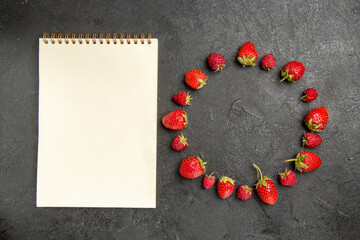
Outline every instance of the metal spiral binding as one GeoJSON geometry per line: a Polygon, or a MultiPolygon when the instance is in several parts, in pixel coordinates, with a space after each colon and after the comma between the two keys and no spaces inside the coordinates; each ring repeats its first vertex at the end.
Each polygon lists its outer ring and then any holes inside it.
{"type": "MultiPolygon", "coordinates": [[[[57,43],[60,44],[90,44],[90,43],[95,44],[99,43],[100,44],[111,44],[111,42],[114,44],[129,44],[133,43],[136,44],[140,43],[141,44],[145,44],[146,40],[145,34],[140,34],[140,40],[138,34],[133,34],[133,39],[131,34],[124,34],[120,34],[120,37],[117,33],[109,34],[111,33],[103,34],[105,33],[95,34],[97,33],[92,34],[88,33],[84,34],[71,34],[67,33],[65,34],[61,33],[55,34],[57,33],[48,34],[50,33],[43,33],[43,42],[46,44],[50,43],[53,44],[57,43]]],[[[149,32],[147,39],[147,44],[151,44],[152,35],[149,32]]]]}

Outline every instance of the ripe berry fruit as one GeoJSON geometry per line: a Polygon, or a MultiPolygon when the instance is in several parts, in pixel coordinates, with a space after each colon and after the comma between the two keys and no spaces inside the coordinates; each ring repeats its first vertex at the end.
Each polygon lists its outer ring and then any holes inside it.
{"type": "Polygon", "coordinates": [[[251,42],[247,42],[243,44],[238,54],[237,60],[242,64],[242,67],[250,66],[254,66],[258,56],[256,49],[253,43],[251,42]]]}
{"type": "Polygon", "coordinates": [[[185,76],[185,81],[187,85],[194,89],[199,89],[203,87],[206,83],[207,78],[205,74],[202,71],[198,70],[191,70],[187,72],[185,76]]]}
{"type": "Polygon", "coordinates": [[[208,57],[208,63],[211,69],[216,72],[220,70],[220,72],[222,71],[226,64],[225,65],[225,60],[224,56],[218,53],[211,53],[208,57]]]}
{"type": "Polygon", "coordinates": [[[274,56],[272,54],[268,54],[264,56],[261,61],[261,67],[265,70],[269,71],[274,68],[276,64],[276,60],[274,56]]]}
{"type": "Polygon", "coordinates": [[[217,184],[217,188],[219,196],[223,199],[224,199],[230,196],[234,190],[235,188],[234,181],[235,183],[235,181],[228,177],[224,176],[222,177],[221,177],[217,184]]]}
{"type": "Polygon", "coordinates": [[[320,146],[322,142],[322,138],[317,134],[313,133],[305,133],[302,139],[303,147],[305,147],[314,148],[320,146]]]}
{"type": "Polygon", "coordinates": [[[251,188],[247,185],[241,185],[238,189],[237,195],[239,199],[243,200],[247,200],[247,199],[251,198],[252,194],[252,188],[251,188]]]}
{"type": "Polygon", "coordinates": [[[319,168],[322,163],[322,162],[319,156],[309,151],[303,151],[298,154],[297,155],[295,159],[290,159],[283,162],[286,162],[295,161],[295,169],[301,172],[309,172],[318,168],[319,168]]]}
{"type": "Polygon", "coordinates": [[[315,100],[318,96],[318,94],[316,90],[312,88],[309,88],[305,90],[304,93],[305,94],[301,99],[306,102],[311,102],[315,100]]]}
{"type": "Polygon", "coordinates": [[[278,195],[276,187],[272,180],[266,176],[262,176],[262,173],[260,169],[257,165],[253,164],[257,171],[257,176],[258,182],[254,185],[256,186],[256,190],[261,200],[266,203],[272,205],[277,201],[277,197],[278,195]],[[259,177],[260,174],[260,179],[259,177]]]}
{"type": "Polygon", "coordinates": [[[209,175],[205,175],[204,179],[203,180],[203,186],[205,189],[209,189],[214,185],[215,181],[215,177],[211,174],[215,173],[213,172],[209,175]]]}
{"type": "Polygon", "coordinates": [[[189,157],[185,159],[184,159],[181,164],[180,166],[179,173],[184,177],[189,179],[193,179],[198,177],[202,175],[205,171],[205,166],[206,162],[204,163],[202,159],[199,157],[189,157]]]}
{"type": "Polygon", "coordinates": [[[180,105],[185,106],[185,105],[189,105],[191,104],[190,101],[192,99],[190,95],[186,92],[180,92],[178,93],[173,96],[173,100],[180,105]]]}
{"type": "Polygon", "coordinates": [[[187,140],[184,136],[183,134],[176,136],[173,140],[171,146],[174,150],[181,151],[186,149],[188,145],[187,140]]]}
{"type": "Polygon", "coordinates": [[[295,61],[293,61],[288,63],[282,68],[281,73],[281,77],[283,77],[284,78],[280,81],[284,81],[285,79],[293,83],[298,80],[302,77],[305,71],[305,67],[301,62],[295,61]]]}
{"type": "Polygon", "coordinates": [[[180,110],[176,110],[169,113],[162,118],[162,122],[165,127],[172,130],[181,130],[185,128],[187,126],[188,122],[187,115],[184,111],[180,110]]]}
{"type": "Polygon", "coordinates": [[[326,126],[329,118],[329,115],[326,107],[322,107],[311,110],[309,113],[308,113],[305,119],[305,122],[310,131],[315,132],[320,132],[325,129],[326,126]]]}
{"type": "Polygon", "coordinates": [[[283,172],[279,173],[279,179],[281,184],[287,186],[294,186],[296,184],[297,180],[295,173],[291,170],[287,170],[287,169],[283,172]]]}

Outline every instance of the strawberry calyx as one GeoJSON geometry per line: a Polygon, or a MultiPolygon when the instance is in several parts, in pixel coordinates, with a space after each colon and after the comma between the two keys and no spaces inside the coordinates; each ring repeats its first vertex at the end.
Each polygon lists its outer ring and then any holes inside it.
{"type": "Polygon", "coordinates": [[[204,173],[206,171],[205,164],[208,162],[203,162],[203,160],[199,157],[197,157],[198,160],[200,164],[202,169],[203,169],[204,173]]]}
{"type": "Polygon", "coordinates": [[[205,176],[208,178],[216,178],[213,176],[212,175],[214,172],[215,171],[211,172],[211,174],[205,176]]]}
{"type": "Polygon", "coordinates": [[[242,65],[242,67],[251,66],[255,66],[255,63],[257,59],[255,56],[253,57],[243,55],[242,57],[238,57],[237,59],[242,65]]]}
{"type": "Polygon", "coordinates": [[[187,140],[183,134],[183,132],[180,137],[180,141],[184,146],[188,145],[187,140]]]}
{"type": "Polygon", "coordinates": [[[200,84],[197,88],[198,89],[202,88],[205,84],[206,86],[206,82],[208,78],[206,76],[205,79],[199,79],[197,80],[201,83],[200,84]]]}
{"type": "Polygon", "coordinates": [[[228,177],[224,176],[220,178],[219,181],[220,182],[226,183],[227,182],[231,183],[233,186],[235,181],[232,179],[228,177]]]}
{"type": "Polygon", "coordinates": [[[184,126],[187,126],[188,124],[188,118],[186,112],[183,112],[185,113],[181,115],[184,117],[185,123],[184,121],[184,126]]]}
{"type": "Polygon", "coordinates": [[[242,187],[246,193],[251,193],[252,192],[252,188],[248,187],[250,186],[245,185],[243,186],[242,187]]]}
{"type": "Polygon", "coordinates": [[[226,64],[219,64],[218,67],[215,72],[219,71],[219,69],[221,73],[224,68],[225,68],[226,64]]]}
{"type": "Polygon", "coordinates": [[[290,159],[283,161],[286,162],[295,161],[295,169],[299,171],[300,172],[302,172],[302,169],[307,169],[308,167],[308,165],[304,163],[303,162],[307,155],[305,154],[299,154],[301,153],[297,154],[296,158],[294,159],[290,159]]]}
{"type": "Polygon", "coordinates": [[[305,121],[306,126],[313,132],[320,132],[323,130],[319,129],[322,125],[323,124],[313,124],[312,122],[312,118],[309,118],[311,119],[307,122],[305,121]]]}
{"type": "Polygon", "coordinates": [[[303,147],[304,147],[307,142],[307,141],[310,139],[306,137],[306,133],[305,133],[302,139],[303,147]]]}
{"type": "Polygon", "coordinates": [[[253,165],[257,171],[257,178],[258,182],[255,185],[257,190],[258,187],[267,186],[267,184],[266,180],[271,180],[270,178],[266,176],[262,176],[262,173],[260,169],[257,165],[253,164],[253,165]],[[260,179],[259,177],[260,175],[260,179]]]}
{"type": "Polygon", "coordinates": [[[301,100],[306,101],[307,95],[305,93],[305,95],[301,97],[301,100]]]}
{"type": "Polygon", "coordinates": [[[192,96],[189,94],[189,91],[186,98],[186,103],[184,104],[188,105],[192,105],[191,104],[190,100],[194,99],[190,97],[192,96]]]}
{"type": "Polygon", "coordinates": [[[292,81],[293,75],[289,74],[289,68],[285,68],[287,69],[285,71],[281,70],[281,75],[283,78],[279,81],[281,82],[285,80],[285,79],[293,83],[295,83],[295,82],[293,79],[292,81]]]}
{"type": "Polygon", "coordinates": [[[284,172],[279,173],[279,174],[282,179],[286,179],[286,176],[291,172],[287,170],[287,167],[284,172]]]}

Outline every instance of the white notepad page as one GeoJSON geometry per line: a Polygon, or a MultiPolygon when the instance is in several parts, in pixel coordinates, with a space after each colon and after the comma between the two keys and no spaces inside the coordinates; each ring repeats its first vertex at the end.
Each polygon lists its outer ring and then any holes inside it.
{"type": "Polygon", "coordinates": [[[45,43],[39,38],[39,134],[37,180],[37,207],[93,207],[156,208],[156,150],[158,43],[157,39],[152,39],[151,43],[135,44],[131,39],[131,44],[109,43],[98,44],[75,43],[45,43]]]}

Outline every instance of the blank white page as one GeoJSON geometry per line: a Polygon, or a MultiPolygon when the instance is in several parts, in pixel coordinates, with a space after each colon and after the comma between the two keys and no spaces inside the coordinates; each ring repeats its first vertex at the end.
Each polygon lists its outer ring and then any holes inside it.
{"type": "Polygon", "coordinates": [[[39,38],[39,133],[37,179],[37,207],[93,207],[156,208],[156,150],[158,43],[157,39],[152,39],[151,43],[135,44],[132,39],[130,44],[108,43],[86,44],[58,43],[45,43],[39,38]]]}

